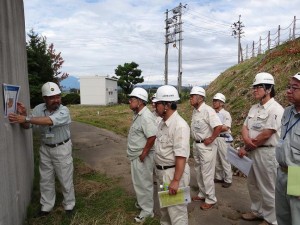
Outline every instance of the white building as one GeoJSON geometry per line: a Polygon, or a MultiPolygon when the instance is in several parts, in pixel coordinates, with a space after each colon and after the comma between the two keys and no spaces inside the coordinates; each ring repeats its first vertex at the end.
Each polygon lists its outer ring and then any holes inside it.
{"type": "Polygon", "coordinates": [[[97,76],[88,76],[80,77],[80,100],[82,105],[104,105],[117,104],[118,102],[117,81],[117,79],[111,78],[105,76],[101,76],[95,75],[97,76]]]}

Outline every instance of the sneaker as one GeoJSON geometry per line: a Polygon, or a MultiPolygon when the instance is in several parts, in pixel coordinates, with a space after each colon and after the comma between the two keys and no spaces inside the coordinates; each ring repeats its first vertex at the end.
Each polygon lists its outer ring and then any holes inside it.
{"type": "Polygon", "coordinates": [[[249,221],[263,220],[264,219],[258,216],[252,212],[250,212],[242,214],[242,219],[249,221]]]}
{"type": "Polygon", "coordinates": [[[214,183],[224,183],[224,180],[214,179],[214,183]]]}
{"type": "Polygon", "coordinates": [[[73,209],[71,210],[65,210],[65,213],[68,215],[72,215],[74,211],[73,209]]]}
{"type": "Polygon", "coordinates": [[[143,223],[146,219],[148,217],[153,218],[154,216],[153,212],[152,214],[151,214],[147,216],[143,216],[145,217],[138,215],[140,216],[136,216],[134,219],[136,223],[143,223]]]}
{"type": "Polygon", "coordinates": [[[229,188],[230,187],[232,183],[230,183],[224,182],[222,185],[223,188],[229,188]]]}
{"type": "Polygon", "coordinates": [[[212,204],[204,203],[200,206],[201,209],[205,211],[206,210],[212,209],[215,205],[216,204],[212,204]]]}
{"type": "Polygon", "coordinates": [[[135,202],[135,207],[138,209],[142,209],[138,203],[139,202],[135,202]]]}

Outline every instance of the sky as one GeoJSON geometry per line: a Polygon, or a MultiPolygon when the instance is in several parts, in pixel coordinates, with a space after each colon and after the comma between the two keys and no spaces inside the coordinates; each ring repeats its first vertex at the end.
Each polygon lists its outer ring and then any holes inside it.
{"type": "MultiPolygon", "coordinates": [[[[228,68],[237,64],[238,60],[238,39],[232,36],[232,24],[240,20],[243,26],[241,41],[244,59],[246,58],[246,46],[248,45],[248,58],[251,54],[250,50],[253,42],[258,45],[261,36],[262,42],[262,50],[267,48],[267,37],[269,30],[271,35],[271,47],[276,44],[277,39],[278,27],[280,25],[281,42],[289,38],[294,18],[296,15],[296,37],[300,35],[300,0],[238,0],[202,0],[193,1],[155,0],[24,0],[26,34],[32,29],[36,33],[45,36],[48,44],[53,43],[57,53],[60,51],[65,62],[61,70],[75,77],[99,75],[112,77],[118,65],[124,65],[124,63],[137,62],[144,78],[144,84],[153,84],[164,85],[165,57],[166,14],[168,10],[168,18],[176,16],[172,11],[182,3],[182,82],[183,86],[207,85],[228,68]]],[[[178,72],[179,38],[178,34],[173,36],[174,43],[168,44],[168,84],[177,85],[178,72]]],[[[169,30],[171,34],[174,30],[174,25],[169,30]]],[[[177,21],[173,20],[172,26],[177,21]]]]}

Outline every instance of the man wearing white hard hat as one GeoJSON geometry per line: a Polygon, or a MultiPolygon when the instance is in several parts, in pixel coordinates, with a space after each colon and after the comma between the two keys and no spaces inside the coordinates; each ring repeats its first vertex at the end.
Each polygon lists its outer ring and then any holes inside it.
{"type": "Polygon", "coordinates": [[[289,167],[300,167],[300,105],[300,71],[289,80],[289,83],[287,89],[287,98],[291,105],[285,108],[281,123],[282,127],[281,133],[280,140],[276,148],[276,158],[279,164],[277,172],[276,189],[275,194],[276,210],[276,214],[278,225],[298,225],[300,220],[300,196],[296,196],[287,193],[287,187],[288,173],[291,173],[288,170],[289,167]]]}
{"type": "Polygon", "coordinates": [[[251,212],[249,212],[242,214],[242,218],[249,221],[254,220],[263,220],[259,225],[277,224],[275,209],[275,186],[278,164],[275,157],[275,148],[279,140],[281,129],[281,120],[283,113],[283,107],[274,99],[275,93],[274,85],[275,85],[273,76],[271,74],[264,72],[256,74],[252,87],[254,99],[260,102],[252,106],[247,116],[242,128],[242,136],[245,146],[239,149],[238,153],[240,157],[247,155],[252,159],[253,163],[248,176],[247,180],[251,203],[251,212]]]}
{"type": "Polygon", "coordinates": [[[147,217],[154,217],[153,208],[154,204],[153,197],[153,167],[154,163],[153,159],[154,149],[154,144],[156,137],[157,127],[154,116],[146,106],[148,99],[148,94],[146,90],[136,86],[129,95],[129,107],[134,113],[132,123],[128,134],[127,155],[131,163],[131,170],[132,180],[137,199],[136,207],[142,211],[134,218],[135,222],[140,223],[144,222],[147,217]]]}
{"type": "Polygon", "coordinates": [[[17,103],[18,114],[10,114],[9,117],[10,122],[15,123],[20,123],[23,128],[29,128],[33,125],[36,125],[40,132],[41,136],[40,157],[40,163],[39,167],[40,175],[40,184],[41,200],[40,198],[41,209],[38,216],[47,216],[54,207],[56,195],[55,190],[55,175],[56,175],[62,187],[63,198],[63,206],[67,214],[72,213],[75,205],[75,195],[73,181],[73,170],[72,145],[70,137],[70,130],[69,126],[71,122],[69,111],[67,107],[61,105],[61,92],[57,84],[52,82],[47,82],[42,87],[42,95],[45,103],[37,105],[33,110],[31,115],[27,115],[27,110],[23,103],[17,103]]]}
{"type": "Polygon", "coordinates": [[[155,92],[151,98],[152,110],[154,117],[155,115],[157,125],[161,122],[162,118],[156,113],[156,109],[155,104],[156,93],[155,92]]]}
{"type": "Polygon", "coordinates": [[[231,129],[230,131],[232,120],[230,113],[224,109],[224,105],[226,100],[225,96],[221,93],[218,93],[214,95],[213,100],[213,107],[220,119],[223,125],[222,124],[222,129],[220,135],[216,139],[216,143],[218,147],[217,150],[216,166],[215,179],[215,183],[222,183],[222,187],[227,188],[231,186],[232,182],[232,170],[230,162],[227,159],[227,154],[228,144],[229,146],[231,142],[232,144],[233,139],[231,135],[231,129]]]}
{"type": "MultiPolygon", "coordinates": [[[[155,155],[156,173],[160,184],[164,186],[168,186],[169,195],[176,195],[179,188],[185,187],[189,186],[190,180],[190,168],[188,164],[188,160],[190,153],[190,146],[189,142],[190,138],[190,128],[184,119],[177,112],[177,102],[179,98],[178,90],[174,87],[169,85],[165,85],[158,88],[154,101],[156,106],[156,112],[162,119],[158,127],[157,138],[155,144],[155,155]]],[[[188,225],[188,219],[187,204],[180,204],[177,205],[161,208],[161,214],[160,225],[188,225]]]]}
{"type": "Polygon", "coordinates": [[[206,95],[205,91],[202,87],[194,86],[190,93],[190,104],[194,107],[191,124],[191,133],[194,141],[193,146],[193,156],[195,160],[195,166],[196,176],[199,192],[197,196],[192,197],[192,201],[200,201],[204,202],[199,206],[203,210],[208,210],[214,207],[217,202],[217,199],[215,195],[215,187],[214,180],[216,160],[217,148],[215,140],[219,135],[222,128],[222,124],[214,109],[209,106],[205,103],[205,99],[206,95]]]}

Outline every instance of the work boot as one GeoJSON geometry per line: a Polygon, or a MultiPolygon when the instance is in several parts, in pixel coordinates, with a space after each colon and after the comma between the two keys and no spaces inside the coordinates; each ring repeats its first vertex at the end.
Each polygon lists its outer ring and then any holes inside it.
{"type": "Polygon", "coordinates": [[[243,214],[242,215],[242,219],[249,221],[262,220],[263,220],[263,218],[256,215],[252,212],[248,212],[243,214]]]}
{"type": "Polygon", "coordinates": [[[230,183],[224,182],[222,185],[223,188],[229,188],[230,187],[232,183],[230,183]]]}

